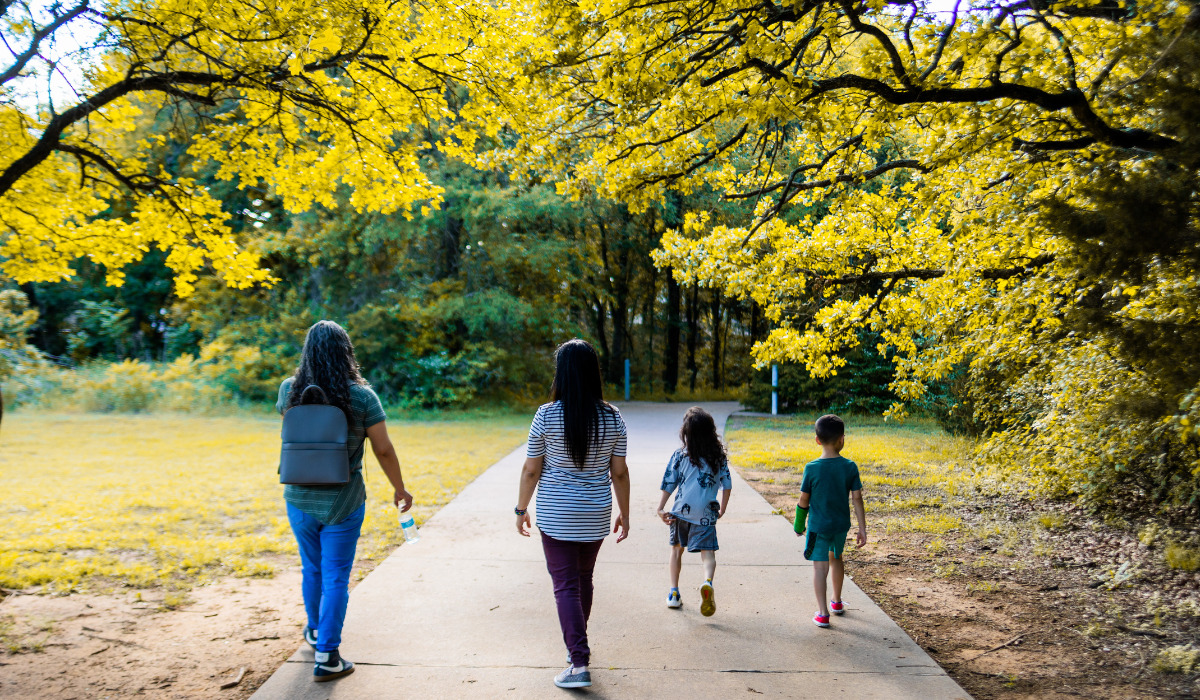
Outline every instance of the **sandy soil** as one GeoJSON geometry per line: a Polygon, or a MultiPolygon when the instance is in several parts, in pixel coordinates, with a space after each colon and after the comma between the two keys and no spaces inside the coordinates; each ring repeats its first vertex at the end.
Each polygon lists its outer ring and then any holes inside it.
{"type": "Polygon", "coordinates": [[[51,700],[101,700],[105,698],[247,698],[301,645],[304,619],[298,565],[267,579],[228,579],[189,591],[183,604],[172,610],[163,607],[164,591],[127,590],[108,595],[71,594],[67,596],[7,595],[0,603],[0,636],[5,648],[0,651],[0,698],[51,700]],[[220,687],[240,677],[240,683],[226,690],[220,687]]]}
{"type": "MultiPolygon", "coordinates": [[[[847,571],[853,580],[976,699],[1145,698],[1200,698],[1200,674],[1158,673],[1150,664],[1160,649],[1200,641],[1199,573],[1171,570],[1162,563],[1161,554],[1139,542],[1127,527],[1110,527],[1089,514],[1061,504],[982,499],[942,511],[963,519],[964,529],[936,535],[885,529],[877,519],[871,531],[872,543],[862,550],[847,549],[847,571]],[[972,523],[1010,521],[1017,533],[1030,533],[1017,539],[969,537],[972,523]],[[1137,572],[1120,586],[1112,586],[1111,571],[1125,561],[1137,572]],[[1063,524],[1051,532],[1036,531],[1036,517],[1051,513],[1063,524]]],[[[795,506],[799,483],[779,482],[779,472],[749,472],[742,475],[776,507],[788,513],[795,506]]]]}

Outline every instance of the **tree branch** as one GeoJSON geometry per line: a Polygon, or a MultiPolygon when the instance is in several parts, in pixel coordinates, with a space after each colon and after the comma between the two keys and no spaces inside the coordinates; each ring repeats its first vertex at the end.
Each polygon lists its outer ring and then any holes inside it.
{"type": "MultiPolygon", "coordinates": [[[[947,274],[947,270],[936,268],[904,268],[893,271],[873,271],[827,279],[815,274],[825,284],[845,285],[866,282],[897,281],[907,279],[929,280],[943,277],[947,274]]],[[[1029,260],[1026,264],[1005,268],[985,268],[979,271],[978,276],[982,279],[994,280],[1007,279],[1023,275],[1050,264],[1056,259],[1053,254],[1044,254],[1029,260]]]]}
{"type": "Polygon", "coordinates": [[[917,80],[922,82],[936,69],[940,62],[945,47],[957,23],[957,19],[961,0],[955,0],[951,18],[941,35],[930,64],[921,74],[917,80]]]}
{"type": "MultiPolygon", "coordinates": [[[[64,14],[55,16],[52,22],[34,33],[26,50],[15,57],[13,64],[0,75],[0,86],[19,76],[24,67],[40,52],[40,43],[64,25],[88,10],[88,0],[83,0],[81,3],[64,14]]],[[[9,3],[5,3],[3,9],[6,10],[9,3]]]]}
{"type": "Polygon", "coordinates": [[[105,88],[86,100],[51,119],[47,124],[39,140],[23,155],[11,163],[0,175],[0,197],[7,193],[18,180],[47,158],[60,142],[63,131],[69,126],[79,121],[117,99],[131,93],[141,91],[155,91],[173,94],[190,94],[180,92],[177,85],[210,85],[226,83],[229,79],[215,74],[186,71],[176,71],[149,76],[124,79],[105,88]]]}
{"type": "Polygon", "coordinates": [[[1138,129],[1119,129],[1106,124],[1091,108],[1083,91],[1072,89],[1056,93],[1020,84],[997,82],[987,86],[954,88],[949,87],[896,89],[878,80],[851,74],[843,75],[814,82],[814,88],[804,100],[811,100],[824,94],[843,89],[861,90],[878,96],[895,105],[942,103],[958,103],[989,102],[1002,99],[1011,99],[1033,104],[1051,112],[1068,109],[1079,122],[1083,129],[1092,133],[1098,141],[1122,148],[1136,148],[1151,151],[1169,150],[1179,144],[1174,139],[1138,129]]]}

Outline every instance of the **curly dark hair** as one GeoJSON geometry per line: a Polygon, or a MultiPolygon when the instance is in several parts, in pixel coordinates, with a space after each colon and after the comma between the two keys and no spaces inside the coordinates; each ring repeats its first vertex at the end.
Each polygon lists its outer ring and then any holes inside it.
{"type": "Polygon", "coordinates": [[[304,389],[313,384],[323,389],[328,404],[338,407],[350,418],[350,389],[352,385],[368,385],[361,375],[349,334],[334,321],[322,320],[310,327],[307,333],[299,365],[295,373],[287,403],[288,408],[303,403],[302,398],[311,402],[320,398],[320,393],[314,391],[303,397],[304,389]]]}
{"type": "Polygon", "coordinates": [[[699,407],[692,407],[686,413],[681,427],[680,436],[691,462],[700,468],[704,462],[715,475],[727,461],[726,450],[718,435],[715,422],[711,414],[699,407]]]}

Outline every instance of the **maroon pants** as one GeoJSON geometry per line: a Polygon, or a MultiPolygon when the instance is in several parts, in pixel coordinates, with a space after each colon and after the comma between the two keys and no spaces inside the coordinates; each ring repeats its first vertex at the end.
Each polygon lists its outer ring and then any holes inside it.
{"type": "Polygon", "coordinates": [[[577,542],[558,540],[542,533],[542,541],[548,569],[553,582],[558,614],[565,644],[570,654],[573,667],[588,666],[590,659],[590,651],[587,638],[587,622],[590,616],[593,597],[593,572],[598,553],[604,540],[577,542]]]}

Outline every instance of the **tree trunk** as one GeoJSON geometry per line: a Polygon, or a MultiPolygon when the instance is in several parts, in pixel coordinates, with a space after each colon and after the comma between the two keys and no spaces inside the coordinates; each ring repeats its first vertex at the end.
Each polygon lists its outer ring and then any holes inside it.
{"type": "Polygon", "coordinates": [[[611,318],[613,327],[611,354],[609,358],[609,376],[614,383],[620,383],[623,376],[623,364],[629,353],[628,340],[631,266],[629,241],[619,237],[615,240],[616,250],[610,252],[607,227],[601,225],[602,251],[605,262],[605,273],[610,281],[610,289],[613,300],[611,318]],[[616,269],[610,269],[609,260],[609,252],[614,253],[616,269]]]}
{"type": "Polygon", "coordinates": [[[759,305],[755,300],[750,300],[750,337],[751,345],[758,342],[763,336],[763,316],[759,305]]]}
{"type": "Polygon", "coordinates": [[[689,295],[686,312],[687,316],[688,332],[686,341],[687,361],[687,369],[689,373],[689,384],[691,391],[695,392],[698,369],[696,358],[699,330],[699,311],[698,286],[693,286],[689,295]]]}
{"type": "Polygon", "coordinates": [[[609,376],[614,383],[620,383],[623,373],[623,362],[627,354],[627,340],[626,336],[628,315],[626,290],[618,284],[611,314],[613,328],[611,353],[609,357],[609,376]]]}
{"type": "Polygon", "coordinates": [[[594,313],[596,336],[600,346],[599,350],[602,367],[606,366],[606,362],[610,356],[606,324],[608,312],[606,305],[597,299],[593,307],[594,313]]]}
{"type": "Polygon", "coordinates": [[[667,316],[665,362],[663,373],[664,390],[669,394],[674,394],[677,389],[679,376],[680,324],[681,288],[674,278],[672,271],[668,270],[667,279],[667,316]]]}
{"type": "Polygon", "coordinates": [[[642,315],[642,335],[645,339],[644,350],[639,354],[644,358],[641,375],[647,379],[647,384],[651,385],[657,370],[657,360],[654,349],[658,329],[657,322],[658,318],[655,309],[657,298],[658,271],[655,266],[649,265],[649,289],[646,294],[642,315]]]}
{"type": "Polygon", "coordinates": [[[711,355],[711,388],[716,389],[723,389],[722,356],[723,339],[721,329],[722,306],[720,296],[715,289],[711,303],[712,332],[711,355]]]}
{"type": "Polygon", "coordinates": [[[450,202],[445,202],[444,225],[439,244],[437,279],[444,279],[456,275],[460,267],[461,245],[461,239],[464,223],[460,217],[450,214],[450,202]]]}

